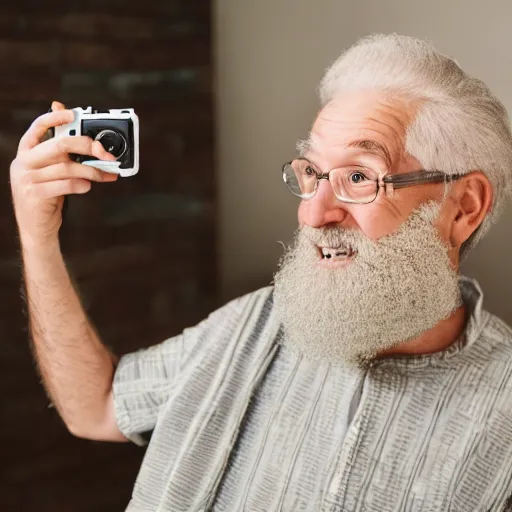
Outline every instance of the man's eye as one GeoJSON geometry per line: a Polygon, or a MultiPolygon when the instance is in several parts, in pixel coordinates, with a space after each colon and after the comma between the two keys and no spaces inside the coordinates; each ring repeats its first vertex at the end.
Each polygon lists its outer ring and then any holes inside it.
{"type": "Polygon", "coordinates": [[[315,170],[310,166],[307,166],[305,170],[305,174],[309,176],[312,176],[316,174],[315,170]]]}
{"type": "Polygon", "coordinates": [[[353,172],[349,177],[351,183],[356,184],[360,183],[368,179],[366,177],[362,172],[353,172]]]}

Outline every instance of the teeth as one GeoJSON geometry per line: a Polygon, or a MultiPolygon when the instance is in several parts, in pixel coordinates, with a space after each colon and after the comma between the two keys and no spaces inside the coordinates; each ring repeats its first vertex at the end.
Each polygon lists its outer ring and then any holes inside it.
{"type": "Polygon", "coordinates": [[[342,249],[336,248],[322,247],[321,250],[323,257],[328,259],[338,257],[344,257],[348,256],[351,252],[351,249],[342,249]]]}

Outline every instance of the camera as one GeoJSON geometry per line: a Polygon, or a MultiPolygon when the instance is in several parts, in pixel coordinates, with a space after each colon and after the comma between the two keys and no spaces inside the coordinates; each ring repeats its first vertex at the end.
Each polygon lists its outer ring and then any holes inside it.
{"type": "Polygon", "coordinates": [[[72,108],[75,115],[74,121],[68,124],[55,127],[54,137],[73,136],[88,136],[94,140],[100,142],[107,151],[116,157],[117,161],[102,161],[91,156],[81,155],[71,155],[72,160],[85,165],[89,165],[104,171],[118,174],[123,177],[135,175],[139,168],[139,125],[138,118],[133,109],[119,109],[99,110],[89,107],[85,109],[79,108],[72,108]]]}

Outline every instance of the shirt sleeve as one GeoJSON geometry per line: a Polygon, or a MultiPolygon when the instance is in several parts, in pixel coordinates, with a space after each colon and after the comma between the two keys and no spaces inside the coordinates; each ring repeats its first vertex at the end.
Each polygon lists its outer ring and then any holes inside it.
{"type": "Polygon", "coordinates": [[[211,340],[215,338],[214,333],[220,330],[228,336],[237,315],[237,301],[233,301],[211,314],[206,320],[193,327],[185,329],[181,334],[166,340],[160,344],[125,355],[121,358],[114,374],[113,387],[114,405],[118,427],[125,437],[141,447],[147,443],[142,434],[153,430],[162,407],[166,404],[177,382],[195,367],[211,340]]]}

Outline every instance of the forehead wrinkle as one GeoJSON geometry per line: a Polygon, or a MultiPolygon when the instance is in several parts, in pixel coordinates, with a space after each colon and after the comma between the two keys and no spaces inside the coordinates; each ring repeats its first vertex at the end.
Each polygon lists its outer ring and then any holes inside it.
{"type": "MultiPolygon", "coordinates": [[[[381,157],[390,168],[395,159],[399,159],[401,150],[404,146],[402,132],[404,128],[398,117],[393,116],[393,121],[397,121],[398,127],[392,125],[395,123],[388,122],[371,117],[365,119],[374,123],[374,127],[367,127],[364,131],[375,132],[376,138],[369,134],[368,135],[360,134],[356,140],[340,141],[337,146],[348,148],[356,148],[361,149],[368,153],[381,157]]],[[[305,141],[298,141],[297,147],[302,157],[309,151],[316,152],[315,134],[313,129],[305,141]]],[[[324,115],[323,120],[336,125],[340,125],[337,119],[328,118],[324,115]]],[[[339,126],[336,126],[339,131],[339,126]]]]}
{"type": "Polygon", "coordinates": [[[326,136],[322,133],[326,127],[331,130],[331,134],[335,139],[337,132],[340,136],[337,144],[343,147],[348,139],[348,147],[355,146],[381,157],[390,168],[405,159],[405,139],[407,127],[415,114],[415,106],[406,98],[385,96],[373,101],[371,96],[369,104],[364,97],[363,101],[356,97],[356,104],[361,103],[363,111],[358,116],[358,111],[350,108],[344,115],[338,110],[335,102],[320,111],[311,130],[306,144],[302,145],[302,155],[309,151],[317,152],[314,144],[315,132],[320,128],[320,139],[326,136]],[[382,147],[379,152],[376,143],[382,147]],[[364,141],[374,141],[369,143],[364,141]]]}

